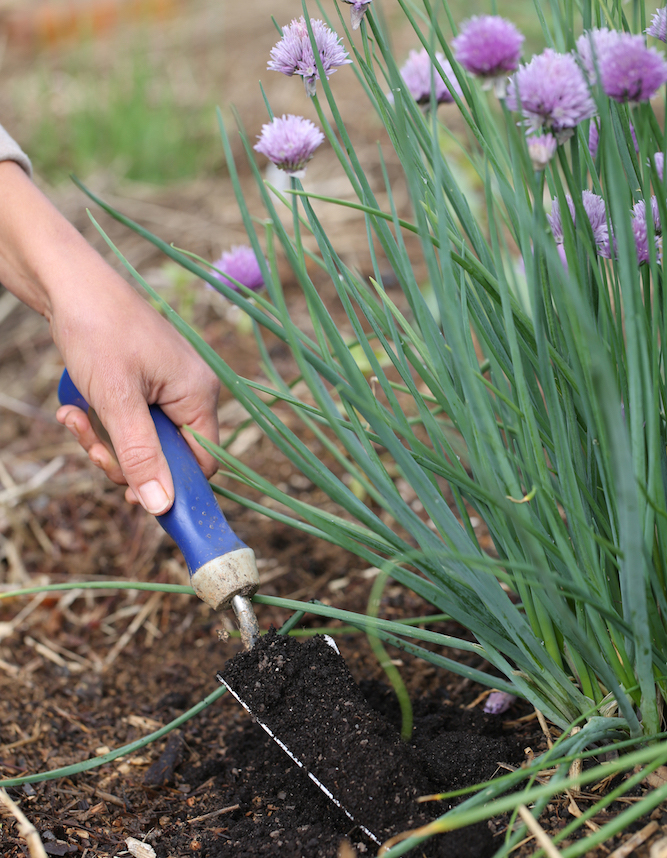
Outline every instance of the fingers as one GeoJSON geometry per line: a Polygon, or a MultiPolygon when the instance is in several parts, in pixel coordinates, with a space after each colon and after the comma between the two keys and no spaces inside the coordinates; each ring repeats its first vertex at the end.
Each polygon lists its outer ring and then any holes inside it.
{"type": "Polygon", "coordinates": [[[163,514],[171,507],[174,497],[172,479],[147,404],[139,397],[130,405],[126,403],[122,411],[124,416],[119,419],[117,410],[110,411],[105,422],[107,430],[112,437],[116,458],[96,434],[86,413],[73,406],[61,406],[56,415],[57,419],[69,429],[88,454],[91,461],[116,483],[129,485],[125,498],[132,503],[139,503],[153,515],[163,514]]]}
{"type": "MultiPolygon", "coordinates": [[[[112,396],[96,402],[100,413],[105,413],[104,426],[113,443],[113,449],[99,437],[87,413],[72,405],[62,406],[57,413],[57,419],[69,429],[88,454],[92,462],[117,484],[127,484],[126,500],[131,503],[140,503],[150,514],[161,515],[169,509],[174,500],[173,484],[155,427],[143,395],[135,387],[121,395],[117,390],[112,396]]],[[[213,373],[208,370],[189,380],[195,393],[161,405],[165,413],[177,426],[186,425],[207,439],[217,443],[219,439],[217,405],[219,382],[213,373]]],[[[218,466],[217,460],[201,446],[190,432],[184,430],[183,435],[192,450],[199,465],[207,477],[213,476],[218,466]]]]}
{"type": "Polygon", "coordinates": [[[83,410],[71,405],[64,405],[56,413],[56,417],[61,424],[68,428],[74,437],[88,454],[91,462],[106,473],[107,477],[116,483],[123,485],[126,481],[117,460],[113,454],[95,432],[87,415],[83,410]]]}
{"type": "MultiPolygon", "coordinates": [[[[150,514],[159,515],[170,509],[174,499],[173,481],[148,407],[142,396],[134,396],[120,408],[116,397],[105,424],[113,442],[119,464],[128,487],[125,496],[129,503],[140,503],[150,514]]],[[[187,426],[208,440],[218,443],[219,433],[217,414],[217,402],[219,394],[218,378],[207,368],[196,378],[189,379],[197,394],[183,396],[174,402],[159,403],[165,414],[178,427],[187,426]]],[[[183,430],[183,435],[206,477],[212,476],[218,469],[218,461],[203,448],[189,431],[183,430]]]]}
{"type": "Polygon", "coordinates": [[[100,416],[112,440],[122,475],[129,488],[126,497],[136,500],[151,514],[160,515],[168,511],[174,501],[174,493],[172,477],[159,440],[157,432],[146,401],[136,389],[119,402],[103,403],[100,416]]]}
{"type": "Polygon", "coordinates": [[[128,503],[136,505],[141,505],[139,500],[132,489],[128,487],[125,492],[125,499],[128,503]]]}

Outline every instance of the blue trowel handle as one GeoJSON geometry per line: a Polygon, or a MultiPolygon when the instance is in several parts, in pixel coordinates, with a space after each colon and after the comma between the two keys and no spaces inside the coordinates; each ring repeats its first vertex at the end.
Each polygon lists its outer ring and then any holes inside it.
{"type": "MultiPolygon", "coordinates": [[[[150,410],[162,448],[170,469],[174,485],[175,499],[169,511],[155,518],[174,540],[184,555],[190,574],[192,585],[200,598],[215,609],[229,607],[234,595],[251,596],[256,590],[259,582],[254,553],[233,532],[221,511],[215,496],[191,449],[176,426],[164,413],[159,406],[151,405],[150,410]]],[[[65,369],[59,383],[58,394],[61,403],[75,405],[87,412],[92,421],[99,424],[99,419],[77,389],[65,369]]]]}

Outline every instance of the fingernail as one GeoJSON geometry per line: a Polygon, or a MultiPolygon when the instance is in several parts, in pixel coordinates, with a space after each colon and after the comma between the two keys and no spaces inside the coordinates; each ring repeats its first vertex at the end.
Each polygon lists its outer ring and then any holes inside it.
{"type": "Polygon", "coordinates": [[[78,442],[80,439],[80,434],[78,430],[74,421],[65,424],[68,429],[73,435],[78,442]]]}
{"type": "Polygon", "coordinates": [[[154,515],[158,515],[164,513],[169,506],[169,499],[164,489],[157,480],[152,480],[139,487],[138,491],[141,503],[148,512],[154,515]]]}

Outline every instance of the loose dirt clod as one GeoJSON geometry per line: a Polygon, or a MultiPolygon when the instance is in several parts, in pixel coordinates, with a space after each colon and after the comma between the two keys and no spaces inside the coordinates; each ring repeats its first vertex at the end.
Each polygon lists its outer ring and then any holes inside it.
{"type": "Polygon", "coordinates": [[[161,787],[172,782],[174,777],[174,770],[180,761],[182,757],[184,742],[180,731],[174,731],[170,735],[167,741],[165,748],[159,758],[150,765],[144,776],[144,783],[149,786],[161,787]]]}

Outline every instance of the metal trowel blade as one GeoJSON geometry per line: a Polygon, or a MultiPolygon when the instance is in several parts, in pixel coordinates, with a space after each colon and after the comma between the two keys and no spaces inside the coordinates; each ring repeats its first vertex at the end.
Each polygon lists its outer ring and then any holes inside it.
{"type": "Polygon", "coordinates": [[[289,756],[291,760],[299,766],[325,795],[365,834],[377,844],[381,846],[381,840],[374,835],[370,830],[356,820],[352,814],[337,800],[333,794],[304,764],[290,749],[270,728],[266,723],[256,716],[245,702],[223,678],[219,673],[217,678],[238,702],[266,732],[281,749],[289,756]]]}
{"type": "MultiPolygon", "coordinates": [[[[305,764],[271,728],[245,701],[240,695],[219,672],[216,677],[240,704],[266,732],[289,757],[292,761],[298,765],[327,797],[331,801],[367,836],[379,846],[383,842],[369,829],[358,821],[355,817],[335,796],[332,792],[305,764]]],[[[340,654],[334,640],[329,635],[324,636],[327,643],[336,653],[340,654]]]]}

